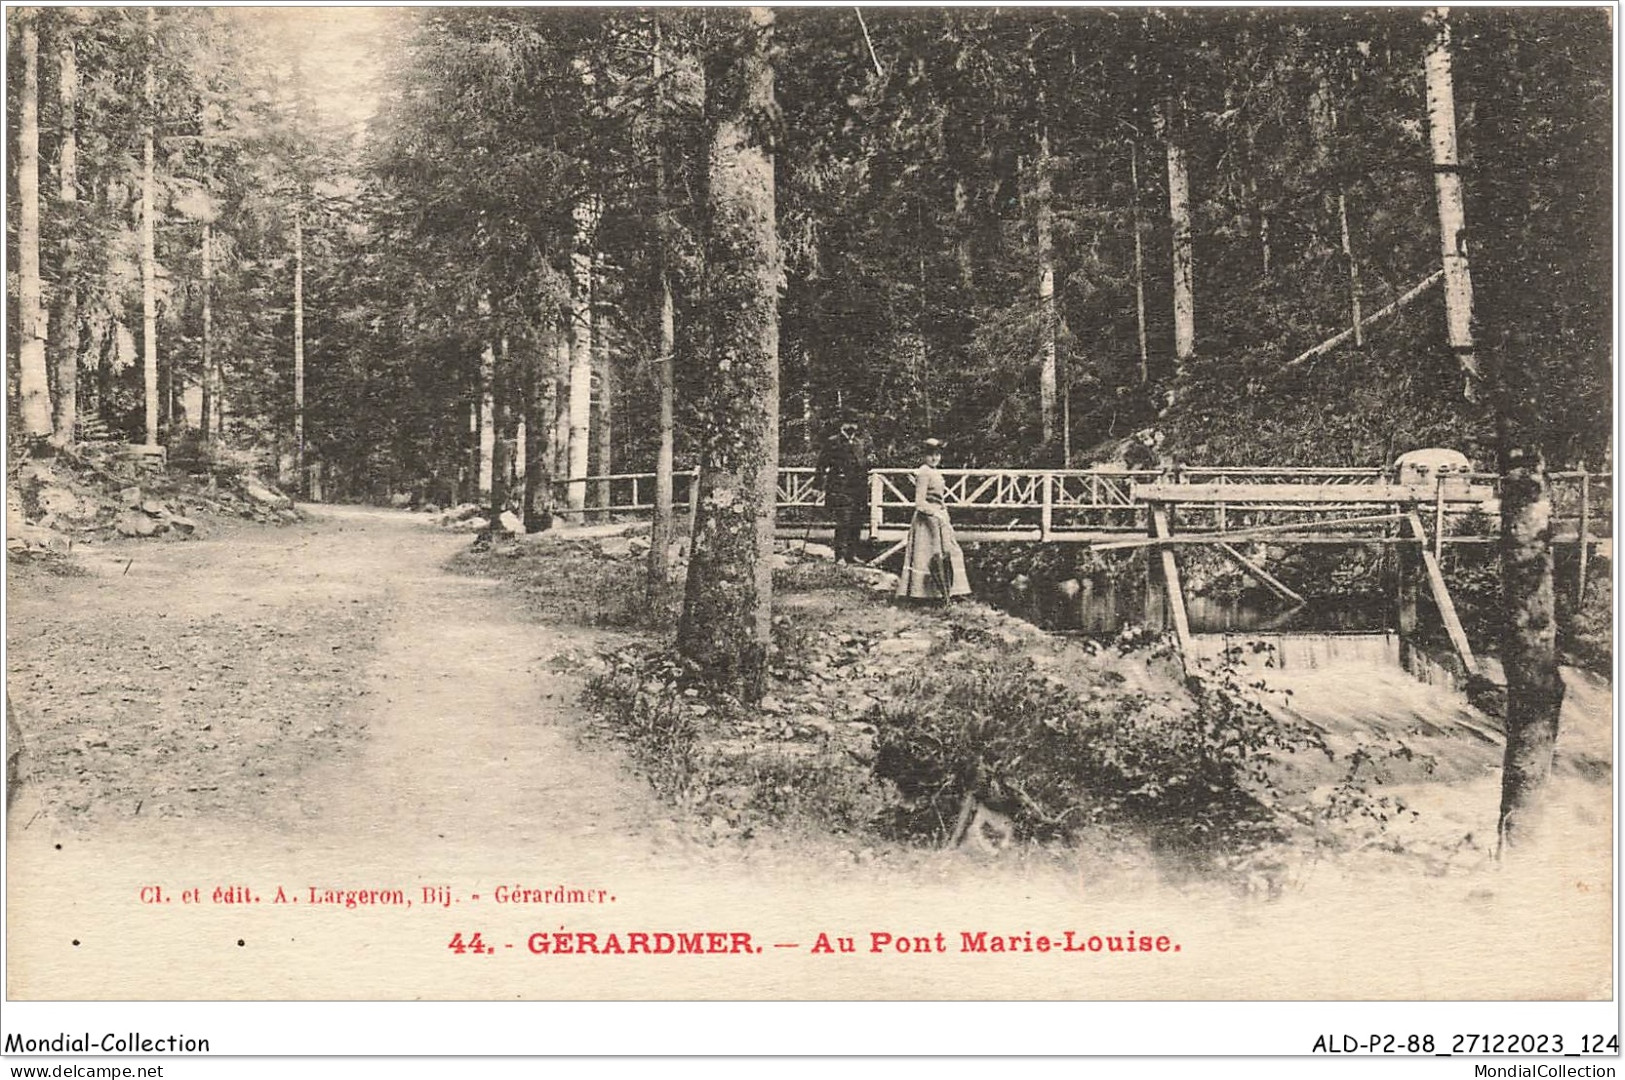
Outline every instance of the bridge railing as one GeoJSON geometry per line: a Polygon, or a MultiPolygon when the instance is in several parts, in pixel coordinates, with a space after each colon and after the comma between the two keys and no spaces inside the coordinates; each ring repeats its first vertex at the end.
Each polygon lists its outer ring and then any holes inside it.
{"type": "MultiPolygon", "coordinates": [[[[1285,468],[1176,466],[1166,469],[941,469],[956,526],[970,537],[1047,540],[1075,538],[1083,533],[1144,532],[1149,526],[1147,502],[1136,494],[1137,485],[1170,483],[1209,485],[1359,485],[1392,483],[1394,472],[1379,468],[1285,468]]],[[[1555,523],[1560,538],[1606,538],[1612,535],[1612,474],[1566,471],[1549,474],[1555,523]]],[[[1483,536],[1492,535],[1498,523],[1499,476],[1490,472],[1440,478],[1432,497],[1413,500],[1436,533],[1448,533],[1468,519],[1483,536]]],[[[1226,528],[1323,516],[1327,512],[1369,506],[1369,502],[1342,504],[1334,500],[1314,505],[1218,501],[1181,509],[1185,528],[1226,528]]],[[[564,502],[572,485],[585,485],[588,515],[652,512],[655,494],[655,473],[610,474],[554,482],[555,495],[564,502]]],[[[908,529],[914,504],[914,469],[874,469],[870,471],[869,534],[875,538],[900,535],[908,529]]],[[[830,521],[822,492],[813,487],[813,468],[784,466],[779,470],[777,507],[783,519],[798,524],[830,521]]],[[[697,469],[673,472],[673,505],[692,509],[698,499],[697,469]]]]}
{"type": "MultiPolygon", "coordinates": [[[[1134,498],[1134,485],[1156,479],[1161,471],[1105,468],[1084,470],[973,469],[943,469],[946,503],[951,509],[957,531],[970,538],[1013,538],[1042,540],[1067,538],[1068,534],[1141,531],[1147,527],[1145,505],[1134,498]]],[[[871,472],[870,534],[876,536],[900,532],[908,527],[915,503],[914,470],[880,469],[871,472]]]]}

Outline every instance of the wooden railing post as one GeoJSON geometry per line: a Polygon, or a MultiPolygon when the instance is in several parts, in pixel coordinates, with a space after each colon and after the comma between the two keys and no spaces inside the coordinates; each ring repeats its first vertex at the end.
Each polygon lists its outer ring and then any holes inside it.
{"type": "Polygon", "coordinates": [[[700,469],[697,467],[690,472],[689,509],[691,524],[697,519],[700,486],[699,479],[700,469]]]}
{"type": "Polygon", "coordinates": [[[1049,541],[1051,537],[1053,513],[1053,489],[1055,477],[1054,473],[1045,473],[1042,478],[1041,515],[1041,526],[1040,539],[1045,542],[1049,541]]]}
{"type": "MultiPolygon", "coordinates": [[[[1145,548],[1146,570],[1144,601],[1144,621],[1147,629],[1166,630],[1170,624],[1170,614],[1163,598],[1163,584],[1160,573],[1161,562],[1158,544],[1147,544],[1145,548]]],[[[1155,504],[1146,503],[1147,534],[1155,539],[1158,535],[1155,504]]]]}
{"type": "Polygon", "coordinates": [[[882,523],[882,508],[881,503],[883,486],[881,473],[871,470],[869,476],[870,496],[869,511],[869,534],[867,539],[874,540],[880,528],[882,523]]]}
{"type": "Polygon", "coordinates": [[[1577,608],[1583,606],[1587,583],[1589,557],[1590,491],[1590,477],[1583,463],[1580,468],[1580,513],[1578,530],[1579,536],[1578,578],[1575,595],[1577,608]]]}
{"type": "Polygon", "coordinates": [[[1445,481],[1445,473],[1441,470],[1438,476],[1436,488],[1434,550],[1435,559],[1442,561],[1442,556],[1445,528],[1445,503],[1444,499],[1445,481]]]}

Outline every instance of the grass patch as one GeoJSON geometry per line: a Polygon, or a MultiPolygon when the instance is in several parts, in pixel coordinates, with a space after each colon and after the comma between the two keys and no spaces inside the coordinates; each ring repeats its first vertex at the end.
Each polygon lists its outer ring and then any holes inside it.
{"type": "Polygon", "coordinates": [[[450,570],[472,576],[496,577],[515,586],[523,595],[526,609],[541,620],[567,626],[637,630],[655,630],[675,626],[678,595],[671,595],[651,604],[641,564],[608,555],[594,541],[545,538],[516,544],[500,544],[484,550],[469,549],[458,553],[447,563],[450,570]]]}

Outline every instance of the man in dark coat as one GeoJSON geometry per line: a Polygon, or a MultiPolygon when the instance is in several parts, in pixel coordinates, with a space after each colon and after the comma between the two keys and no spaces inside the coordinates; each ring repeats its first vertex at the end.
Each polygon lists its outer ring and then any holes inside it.
{"type": "Polygon", "coordinates": [[[856,558],[860,534],[868,513],[869,491],[869,465],[866,450],[858,435],[858,424],[854,415],[843,418],[839,432],[828,439],[821,450],[812,485],[825,493],[825,505],[836,514],[834,547],[837,563],[846,563],[856,558]]]}

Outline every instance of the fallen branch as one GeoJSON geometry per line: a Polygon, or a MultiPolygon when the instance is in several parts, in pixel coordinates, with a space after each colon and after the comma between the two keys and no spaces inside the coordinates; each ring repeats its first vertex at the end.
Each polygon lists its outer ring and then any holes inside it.
{"type": "MultiPolygon", "coordinates": [[[[1377,310],[1359,322],[1359,327],[1363,328],[1396,312],[1416,299],[1443,278],[1443,269],[1434,272],[1411,289],[1386,306],[1377,310]]],[[[1290,370],[1342,344],[1355,336],[1355,328],[1351,327],[1315,346],[1286,363],[1281,370],[1290,370]]]]}

